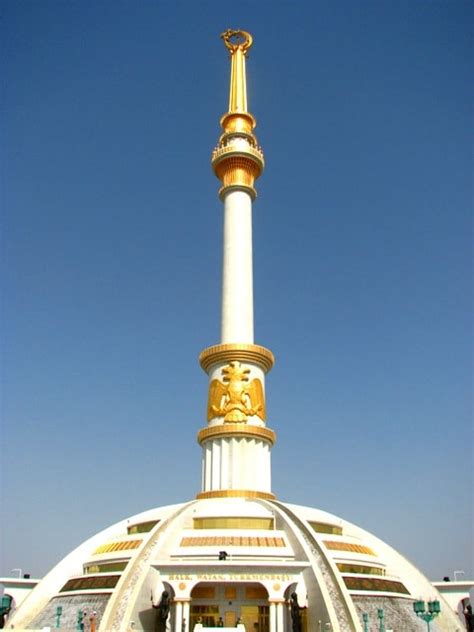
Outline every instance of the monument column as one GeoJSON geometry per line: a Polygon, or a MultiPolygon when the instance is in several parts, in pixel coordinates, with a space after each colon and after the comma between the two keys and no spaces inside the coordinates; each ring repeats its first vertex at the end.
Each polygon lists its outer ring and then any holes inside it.
{"type": "Polygon", "coordinates": [[[222,184],[218,194],[223,203],[223,249],[222,272],[221,342],[204,350],[200,356],[200,364],[209,376],[209,388],[207,412],[208,425],[199,432],[198,441],[202,447],[202,490],[197,498],[209,498],[226,496],[272,498],[271,483],[270,452],[275,440],[275,433],[266,426],[265,376],[274,364],[272,351],[254,343],[252,231],[252,204],[256,197],[255,182],[264,169],[264,156],[254,133],[256,122],[247,107],[246,58],[253,41],[251,35],[244,31],[228,30],[221,35],[231,59],[231,70],[228,112],[221,117],[222,134],[212,155],[212,168],[222,184]]]}

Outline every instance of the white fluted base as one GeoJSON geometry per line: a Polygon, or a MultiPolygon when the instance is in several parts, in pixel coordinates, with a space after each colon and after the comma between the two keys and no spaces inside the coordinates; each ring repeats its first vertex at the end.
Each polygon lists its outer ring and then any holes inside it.
{"type": "Polygon", "coordinates": [[[261,492],[271,493],[271,453],[270,444],[263,439],[246,437],[220,437],[203,443],[202,476],[202,492],[221,490],[253,490],[261,492]]]}

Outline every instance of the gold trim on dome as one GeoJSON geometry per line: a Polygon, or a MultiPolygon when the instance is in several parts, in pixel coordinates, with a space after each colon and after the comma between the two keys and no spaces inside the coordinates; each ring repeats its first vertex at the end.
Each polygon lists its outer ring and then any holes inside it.
{"type": "Polygon", "coordinates": [[[195,497],[198,499],[227,498],[235,497],[242,498],[257,498],[269,500],[273,500],[277,497],[273,494],[268,492],[264,492],[252,490],[236,490],[232,489],[230,490],[214,490],[201,492],[195,497]]]}
{"type": "Polygon", "coordinates": [[[270,350],[260,345],[239,343],[226,343],[209,347],[203,350],[199,357],[199,361],[202,368],[207,372],[214,364],[221,363],[229,363],[233,361],[252,363],[256,364],[262,368],[267,373],[273,367],[274,361],[274,355],[270,350]]]}
{"type": "Polygon", "coordinates": [[[238,424],[227,423],[222,425],[208,427],[203,429],[198,434],[197,439],[200,446],[206,440],[222,437],[235,436],[247,436],[253,438],[260,438],[265,441],[269,442],[273,445],[276,441],[276,436],[273,430],[263,427],[255,426],[244,423],[238,424]]]}

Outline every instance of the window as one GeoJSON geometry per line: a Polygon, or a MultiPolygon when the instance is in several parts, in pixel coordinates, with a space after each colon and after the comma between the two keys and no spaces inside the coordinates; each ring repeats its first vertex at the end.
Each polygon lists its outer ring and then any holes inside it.
{"type": "Polygon", "coordinates": [[[355,564],[337,563],[338,569],[343,573],[365,574],[374,575],[385,575],[385,569],[379,567],[367,566],[355,564]]]}
{"type": "Polygon", "coordinates": [[[409,594],[409,592],[401,582],[393,581],[382,579],[369,578],[343,577],[344,581],[348,589],[361,591],[376,592],[388,592],[405,594],[409,594]]]}
{"type": "Polygon", "coordinates": [[[216,605],[191,605],[190,612],[190,629],[192,630],[197,623],[202,623],[204,627],[216,627],[219,617],[219,607],[216,605]]]}
{"type": "Polygon", "coordinates": [[[322,533],[338,535],[342,535],[343,532],[342,527],[325,523],[319,522],[315,522],[309,521],[310,526],[314,531],[318,533],[322,533]]]}
{"type": "Polygon", "coordinates": [[[123,562],[109,563],[90,565],[85,566],[84,570],[85,574],[108,573],[118,572],[123,571],[126,567],[129,562],[125,561],[123,562]]]}
{"type": "Polygon", "coordinates": [[[120,579],[120,575],[110,575],[112,576],[96,577],[85,577],[70,579],[63,587],[60,592],[77,591],[96,589],[114,589],[120,579]]]}
{"type": "Polygon", "coordinates": [[[272,530],[274,529],[274,522],[273,518],[247,517],[204,517],[202,518],[194,518],[194,529],[249,529],[272,530]]]}
{"type": "Polygon", "coordinates": [[[145,533],[150,531],[158,524],[159,520],[151,520],[153,521],[148,521],[140,523],[135,524],[128,527],[127,530],[128,534],[145,533]]]}

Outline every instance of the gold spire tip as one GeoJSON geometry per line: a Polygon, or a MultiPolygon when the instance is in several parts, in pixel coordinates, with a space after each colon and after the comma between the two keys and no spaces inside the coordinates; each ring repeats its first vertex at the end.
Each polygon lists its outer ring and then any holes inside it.
{"type": "Polygon", "coordinates": [[[227,29],[220,35],[230,54],[231,69],[230,76],[229,105],[227,113],[222,116],[221,121],[223,132],[212,155],[212,164],[215,174],[223,182],[219,193],[221,197],[230,190],[243,190],[248,192],[253,200],[256,195],[254,182],[260,175],[264,166],[264,159],[262,151],[253,132],[256,122],[252,114],[248,111],[246,73],[246,60],[248,52],[253,43],[253,38],[247,31],[227,29]]]}

